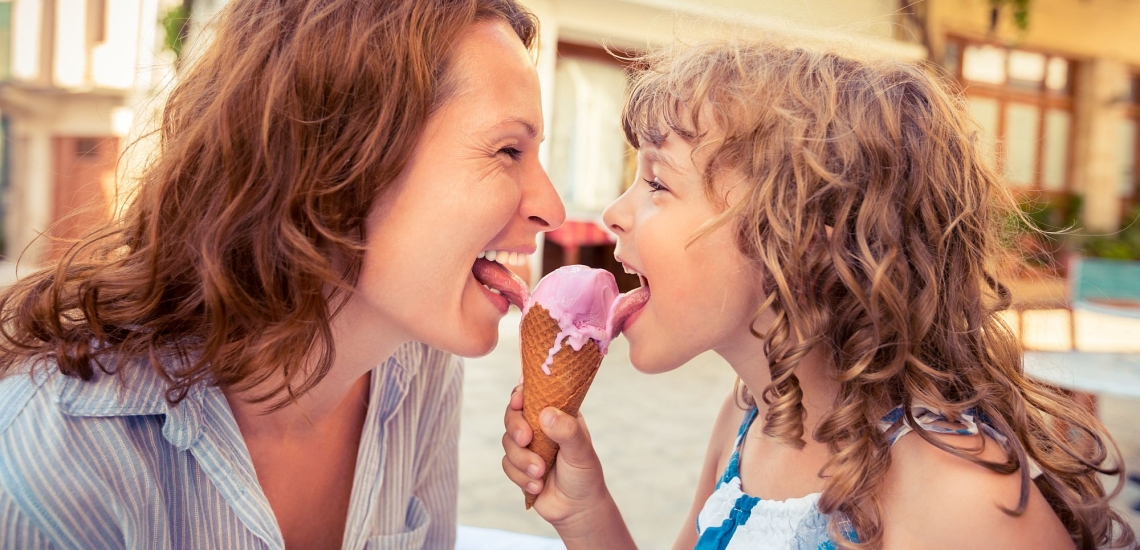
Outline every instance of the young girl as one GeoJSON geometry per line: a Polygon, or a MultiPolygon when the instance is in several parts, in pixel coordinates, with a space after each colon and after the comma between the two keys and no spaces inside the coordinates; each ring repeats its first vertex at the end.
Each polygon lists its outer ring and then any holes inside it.
{"type": "MultiPolygon", "coordinates": [[[[618,235],[617,258],[651,290],[651,299],[625,325],[632,363],[644,373],[674,370],[707,349],[728,360],[742,383],[724,402],[713,432],[692,508],[673,548],[746,548],[1035,549],[1134,545],[1133,532],[1109,504],[1099,474],[1121,475],[1120,462],[1106,457],[1114,444],[1099,422],[1052,389],[1024,376],[1016,340],[997,314],[1009,303],[1009,290],[997,279],[999,232],[1010,203],[999,177],[987,163],[964,104],[923,68],[895,60],[859,61],[828,53],[764,44],[718,42],[660,52],[639,60],[648,68],[635,77],[622,121],[628,141],[638,150],[638,181],[604,213],[605,223],[618,235]]],[[[524,448],[533,434],[521,417],[521,392],[515,392],[507,409],[504,468],[510,480],[539,497],[534,509],[557,528],[568,548],[630,548],[634,545],[605,484],[584,423],[551,408],[542,412],[543,430],[563,448],[545,484],[542,459],[524,448]]]]}

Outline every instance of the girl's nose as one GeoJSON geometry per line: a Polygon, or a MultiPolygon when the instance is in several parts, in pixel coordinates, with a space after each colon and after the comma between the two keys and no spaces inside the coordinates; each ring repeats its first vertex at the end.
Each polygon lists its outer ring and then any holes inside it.
{"type": "Polygon", "coordinates": [[[630,190],[628,190],[604,209],[602,218],[604,225],[619,235],[628,231],[631,226],[631,219],[629,215],[629,209],[626,203],[630,190]]]}
{"type": "Polygon", "coordinates": [[[565,220],[565,208],[545,170],[540,166],[536,166],[533,171],[525,180],[522,199],[520,205],[520,211],[527,220],[537,223],[539,231],[551,231],[561,226],[565,220]]]}

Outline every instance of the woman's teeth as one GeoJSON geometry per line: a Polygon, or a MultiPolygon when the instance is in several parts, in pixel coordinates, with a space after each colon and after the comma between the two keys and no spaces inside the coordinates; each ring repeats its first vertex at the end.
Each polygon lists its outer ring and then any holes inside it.
{"type": "Polygon", "coordinates": [[[529,255],[524,253],[501,251],[484,251],[479,254],[478,258],[484,258],[490,261],[497,262],[501,264],[515,266],[522,266],[528,263],[529,255]]]}

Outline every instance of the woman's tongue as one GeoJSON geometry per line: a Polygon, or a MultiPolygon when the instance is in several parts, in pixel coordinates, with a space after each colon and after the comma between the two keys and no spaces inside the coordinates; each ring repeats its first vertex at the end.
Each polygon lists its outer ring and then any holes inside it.
{"type": "Polygon", "coordinates": [[[499,291],[512,304],[521,310],[527,302],[528,294],[527,285],[523,280],[501,264],[480,257],[475,263],[472,272],[474,276],[479,283],[499,291]]]}

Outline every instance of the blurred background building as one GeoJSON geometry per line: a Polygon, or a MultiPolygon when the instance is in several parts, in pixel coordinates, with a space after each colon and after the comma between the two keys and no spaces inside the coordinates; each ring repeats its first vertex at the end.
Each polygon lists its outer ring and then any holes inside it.
{"type": "Polygon", "coordinates": [[[63,238],[75,238],[109,219],[116,195],[116,162],[135,123],[136,111],[150,95],[157,81],[162,79],[172,55],[164,56],[156,46],[162,39],[159,22],[162,0],[0,0],[0,132],[0,189],[2,196],[2,254],[12,261],[35,240],[26,257],[32,265],[57,252],[47,240],[34,238],[44,232],[63,238]]]}
{"type": "MultiPolygon", "coordinates": [[[[792,3],[751,0],[523,0],[540,18],[543,30],[539,66],[549,136],[541,155],[567,205],[571,223],[548,239],[552,246],[524,272],[533,278],[571,260],[604,265],[608,235],[597,224],[601,210],[631,182],[634,163],[618,126],[626,80],[622,63],[607,52],[635,53],[679,37],[694,38],[711,34],[781,34],[808,45],[828,43],[908,58],[927,58],[943,66],[963,87],[997,166],[1037,222],[1049,227],[1077,226],[1089,234],[1106,235],[1130,224],[1140,195],[1136,170],[1140,76],[1140,3],[1113,0],[932,0],[912,5],[896,0],[816,0],[792,3]]],[[[175,55],[193,46],[203,26],[227,0],[0,0],[0,190],[3,194],[2,254],[16,258],[41,232],[71,238],[107,216],[116,196],[115,160],[155,112],[155,100],[173,73],[175,55]],[[78,206],[90,207],[80,217],[67,218],[78,206]]],[[[1140,244],[1115,236],[1025,243],[1041,249],[1035,259],[1045,272],[1064,272],[1064,255],[1076,250],[1101,255],[1140,256],[1140,244]]],[[[30,248],[24,260],[35,264],[54,251],[49,244],[30,248]]]]}

